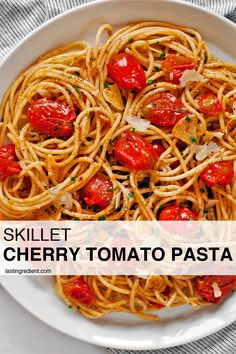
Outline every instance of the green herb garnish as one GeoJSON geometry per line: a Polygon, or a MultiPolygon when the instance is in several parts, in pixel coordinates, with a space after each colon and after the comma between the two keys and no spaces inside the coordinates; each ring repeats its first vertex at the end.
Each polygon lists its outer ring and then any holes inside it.
{"type": "Polygon", "coordinates": [[[159,72],[160,70],[158,66],[155,66],[154,68],[156,72],[159,72]]]}
{"type": "Polygon", "coordinates": [[[98,218],[98,221],[104,221],[106,218],[103,216],[102,216],[98,218]]]}
{"type": "Polygon", "coordinates": [[[76,177],[71,177],[71,181],[75,181],[76,179],[76,177]]]}
{"type": "Polygon", "coordinates": [[[204,209],[203,212],[203,214],[207,214],[209,211],[209,209],[204,209]]]}
{"type": "Polygon", "coordinates": [[[165,58],[166,56],[166,52],[165,54],[164,52],[160,54],[160,58],[165,58]]]}
{"type": "Polygon", "coordinates": [[[108,82],[104,82],[104,88],[108,88],[110,85],[110,83],[108,82]]]}
{"type": "Polygon", "coordinates": [[[128,195],[130,198],[134,198],[135,197],[133,193],[129,193],[128,195]]]}
{"type": "Polygon", "coordinates": [[[189,116],[188,117],[187,115],[186,120],[189,124],[190,122],[191,121],[189,116]]]}
{"type": "Polygon", "coordinates": [[[150,84],[154,81],[151,79],[150,79],[146,82],[149,84],[150,84]]]}
{"type": "Polygon", "coordinates": [[[201,188],[200,191],[200,193],[204,193],[205,192],[204,188],[201,188]]]}
{"type": "Polygon", "coordinates": [[[75,86],[75,91],[78,92],[79,88],[78,86],[75,86]]]}
{"type": "Polygon", "coordinates": [[[198,144],[197,140],[194,138],[196,137],[190,136],[189,139],[191,142],[198,144]]]}

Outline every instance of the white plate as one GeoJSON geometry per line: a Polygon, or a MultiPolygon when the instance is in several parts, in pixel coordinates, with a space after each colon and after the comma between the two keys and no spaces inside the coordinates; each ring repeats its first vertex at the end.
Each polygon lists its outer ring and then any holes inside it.
{"type": "MultiPolygon", "coordinates": [[[[236,320],[236,293],[220,305],[194,311],[188,307],[166,310],[160,312],[162,320],[158,323],[143,321],[134,317],[117,314],[110,315],[101,320],[91,321],[69,310],[57,297],[53,291],[51,278],[29,277],[2,277],[1,281],[6,290],[20,303],[32,313],[43,321],[55,328],[74,337],[99,345],[127,349],[148,349],[163,348],[183,344],[201,338],[218,330],[236,320]]],[[[192,5],[174,0],[109,0],[105,1],[99,1],[82,6],[57,17],[39,28],[18,45],[12,53],[5,59],[0,68],[1,83],[0,90],[0,97],[20,72],[29,65],[41,54],[76,39],[85,39],[92,38],[100,24],[107,22],[115,25],[124,24],[131,21],[156,20],[170,22],[194,28],[201,33],[216,55],[228,61],[235,62],[235,46],[236,26],[229,21],[200,8],[192,5]]]]}

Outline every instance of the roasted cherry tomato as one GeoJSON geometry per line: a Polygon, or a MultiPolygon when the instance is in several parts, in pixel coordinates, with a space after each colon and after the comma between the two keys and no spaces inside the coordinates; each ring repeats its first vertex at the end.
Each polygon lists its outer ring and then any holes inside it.
{"type": "Polygon", "coordinates": [[[106,178],[102,175],[98,174],[94,175],[89,181],[81,190],[80,194],[81,198],[85,201],[87,205],[91,206],[96,205],[103,209],[108,206],[112,199],[113,195],[113,186],[111,181],[106,178]]]}
{"type": "Polygon", "coordinates": [[[162,65],[162,69],[164,72],[166,80],[169,81],[174,84],[179,84],[182,76],[185,70],[191,70],[195,68],[196,64],[189,58],[180,55],[172,54],[171,54],[167,56],[167,58],[163,61],[162,65]]]}
{"type": "Polygon", "coordinates": [[[162,93],[153,96],[147,101],[143,109],[143,114],[146,119],[150,121],[155,125],[161,127],[172,127],[182,118],[186,115],[186,111],[180,99],[169,93],[162,93]]]}
{"type": "Polygon", "coordinates": [[[210,93],[205,93],[200,95],[199,95],[197,99],[198,101],[199,110],[204,113],[208,115],[216,115],[222,112],[222,106],[218,98],[214,94],[210,93]]]}
{"type": "Polygon", "coordinates": [[[208,187],[213,187],[217,185],[218,184],[222,186],[226,186],[226,185],[231,183],[234,176],[234,172],[233,165],[231,162],[225,161],[221,161],[223,162],[218,162],[210,163],[203,171],[200,175],[200,178],[205,182],[208,187]]]}
{"type": "Polygon", "coordinates": [[[176,205],[175,205],[164,208],[159,215],[159,220],[162,221],[181,221],[198,220],[195,214],[189,209],[185,207],[183,207],[183,208],[176,205]]]}
{"type": "Polygon", "coordinates": [[[36,101],[29,106],[27,112],[27,116],[28,120],[34,128],[38,130],[42,133],[48,136],[57,137],[67,137],[71,136],[74,130],[73,123],[76,119],[76,116],[74,108],[65,103],[57,101],[48,100],[47,98],[43,98],[36,101]]]}
{"type": "Polygon", "coordinates": [[[79,278],[71,282],[64,284],[63,287],[64,293],[68,296],[82,303],[83,304],[87,305],[91,303],[93,299],[93,294],[88,284],[82,277],[79,278]]]}
{"type": "Polygon", "coordinates": [[[114,148],[114,152],[115,156],[121,165],[131,169],[138,170],[147,170],[153,168],[158,156],[153,146],[148,142],[144,138],[138,134],[128,130],[122,134],[120,138],[116,142],[114,148]]]}
{"type": "Polygon", "coordinates": [[[202,298],[211,303],[217,304],[217,303],[221,302],[222,299],[228,295],[234,290],[236,289],[236,276],[230,276],[224,275],[226,276],[204,276],[200,278],[197,279],[196,289],[198,293],[202,298]],[[221,293],[217,297],[215,296],[214,283],[216,283],[216,285],[219,289],[221,293]]]}
{"type": "Polygon", "coordinates": [[[129,54],[125,53],[121,53],[111,58],[111,59],[107,66],[109,75],[119,87],[126,90],[130,90],[135,89],[133,90],[139,91],[143,89],[146,85],[146,78],[144,70],[140,64],[135,57],[129,54]]]}
{"type": "Polygon", "coordinates": [[[152,145],[155,150],[158,157],[160,157],[162,154],[163,152],[164,154],[165,150],[161,143],[157,140],[156,140],[152,142],[152,145]]]}
{"type": "Polygon", "coordinates": [[[14,144],[8,144],[6,145],[2,145],[4,146],[0,147],[0,159],[10,159],[10,160],[14,159],[15,153],[15,148],[14,144]]]}
{"type": "Polygon", "coordinates": [[[0,158],[0,181],[4,181],[8,178],[7,177],[20,173],[22,169],[21,168],[17,162],[9,159],[6,159],[0,158]]]}

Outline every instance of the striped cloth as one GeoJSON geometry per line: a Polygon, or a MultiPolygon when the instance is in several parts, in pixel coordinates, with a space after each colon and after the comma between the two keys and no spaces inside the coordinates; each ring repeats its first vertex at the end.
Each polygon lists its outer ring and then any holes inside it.
{"type": "MultiPolygon", "coordinates": [[[[0,0],[0,60],[4,57],[12,47],[14,47],[23,37],[45,21],[60,13],[80,4],[84,4],[93,0],[0,0]]],[[[204,339],[189,344],[174,348],[164,350],[150,351],[144,351],[143,354],[232,354],[236,354],[236,322],[221,331],[204,339]]],[[[236,0],[185,0],[190,2],[195,3],[208,8],[236,22],[236,0]]],[[[107,350],[113,354],[131,354],[136,353],[133,351],[126,351],[111,349],[107,350]]]]}

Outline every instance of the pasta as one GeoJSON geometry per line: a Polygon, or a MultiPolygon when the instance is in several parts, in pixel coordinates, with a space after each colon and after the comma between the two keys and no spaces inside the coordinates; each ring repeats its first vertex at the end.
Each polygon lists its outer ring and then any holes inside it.
{"type": "MultiPolygon", "coordinates": [[[[6,92],[1,105],[0,146],[10,141],[15,147],[15,154],[19,169],[17,174],[11,173],[5,178],[1,177],[0,188],[0,213],[2,220],[156,220],[166,208],[174,206],[186,211],[189,219],[212,220],[236,220],[236,186],[235,173],[236,145],[236,66],[214,57],[199,33],[192,29],[159,22],[146,22],[124,26],[114,32],[111,25],[105,23],[98,30],[94,46],[84,41],[78,41],[55,50],[39,58],[37,62],[21,74],[6,92]],[[68,136],[61,136],[55,133],[62,128],[57,126],[51,134],[43,134],[37,120],[33,120],[36,108],[50,101],[74,111],[76,118],[67,126],[68,136]],[[143,150],[154,153],[150,146],[161,149],[158,157],[142,168],[130,168],[127,158],[121,157],[117,141],[128,132],[135,134],[125,139],[135,147],[140,135],[148,144],[143,150]],[[118,60],[122,70],[130,59],[139,72],[138,81],[146,79],[141,88],[125,89],[120,82],[122,77],[115,72],[115,55],[127,55],[118,60]],[[91,202],[91,190],[83,190],[97,174],[100,179],[96,181],[97,186],[108,183],[109,197],[105,200],[91,202]],[[216,181],[210,181],[205,169],[212,165],[211,176],[224,165],[224,176],[217,176],[216,181]],[[174,124],[168,125],[160,115],[154,115],[159,106],[171,119],[176,118],[174,124]],[[174,107],[165,108],[169,101],[174,102],[174,107]],[[184,57],[183,63],[170,63],[184,57]],[[104,35],[108,36],[104,43],[104,35]]],[[[79,276],[57,276],[56,283],[57,292],[68,305],[90,318],[97,318],[112,311],[129,312],[145,319],[159,319],[152,311],[163,308],[188,304],[195,307],[212,302],[197,291],[198,276],[150,276],[146,279],[133,276],[85,276],[83,285],[79,276]],[[93,297],[91,301],[73,296],[69,285],[73,283],[91,290],[93,297]]],[[[215,283],[220,296],[225,285],[215,279],[215,283]]],[[[212,284],[204,284],[215,294],[212,284]]],[[[235,280],[231,280],[231,290],[236,287],[235,280]]],[[[2,156],[0,152],[0,174],[2,156]]]]}

